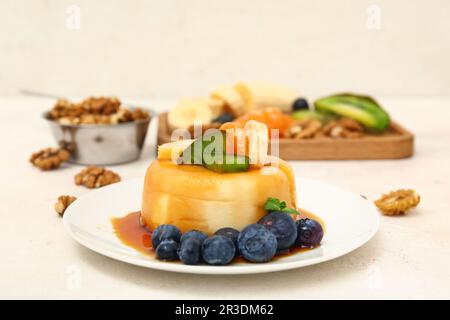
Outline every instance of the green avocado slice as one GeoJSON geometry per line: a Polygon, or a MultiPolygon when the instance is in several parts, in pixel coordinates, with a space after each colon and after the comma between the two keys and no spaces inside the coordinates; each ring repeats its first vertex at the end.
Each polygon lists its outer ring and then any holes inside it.
{"type": "Polygon", "coordinates": [[[330,112],[337,115],[350,118],[362,124],[367,129],[374,132],[381,133],[389,127],[390,123],[390,118],[387,112],[371,97],[353,94],[340,94],[319,99],[314,102],[314,105],[317,111],[322,112],[330,112]]]}
{"type": "Polygon", "coordinates": [[[226,132],[219,130],[213,130],[197,138],[189,147],[185,149],[180,157],[180,161],[179,164],[202,165],[209,170],[220,173],[244,172],[249,170],[249,157],[236,155],[226,154],[226,132]]]}

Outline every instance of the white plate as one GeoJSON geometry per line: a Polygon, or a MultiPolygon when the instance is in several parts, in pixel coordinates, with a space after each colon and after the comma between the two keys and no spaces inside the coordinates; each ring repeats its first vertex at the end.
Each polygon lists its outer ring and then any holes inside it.
{"type": "Polygon", "coordinates": [[[280,258],[268,263],[257,264],[247,263],[237,263],[226,266],[211,266],[205,265],[191,266],[178,263],[167,263],[144,255],[121,243],[114,233],[110,219],[115,216],[123,216],[140,208],[143,183],[143,179],[137,179],[111,185],[91,192],[75,201],[67,210],[64,216],[64,225],[71,236],[82,245],[105,256],[139,266],[155,269],[176,272],[204,274],[241,274],[270,272],[296,268],[315,264],[336,258],[352,251],[361,246],[371,239],[377,231],[379,226],[379,215],[372,203],[355,194],[337,187],[319,181],[297,177],[297,182],[300,207],[319,216],[326,223],[326,232],[321,246],[315,249],[280,258]]]}

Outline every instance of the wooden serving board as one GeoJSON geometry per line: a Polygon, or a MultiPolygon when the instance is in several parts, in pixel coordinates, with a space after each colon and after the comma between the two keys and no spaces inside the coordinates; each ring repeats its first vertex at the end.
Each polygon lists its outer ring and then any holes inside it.
{"type": "MultiPolygon", "coordinates": [[[[301,140],[295,139],[280,139],[279,148],[280,158],[287,160],[363,160],[386,159],[398,159],[410,157],[414,154],[414,135],[393,121],[388,131],[380,135],[366,135],[360,138],[346,139],[338,139],[326,137],[322,137],[301,140]]],[[[171,142],[171,133],[167,121],[167,113],[162,113],[158,115],[158,145],[169,142],[171,142]]]]}

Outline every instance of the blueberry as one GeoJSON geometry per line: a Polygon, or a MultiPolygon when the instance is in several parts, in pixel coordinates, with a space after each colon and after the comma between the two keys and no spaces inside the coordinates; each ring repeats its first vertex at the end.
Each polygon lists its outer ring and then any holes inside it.
{"type": "Polygon", "coordinates": [[[203,242],[208,236],[207,234],[201,231],[197,230],[190,230],[182,235],[181,238],[181,243],[189,239],[193,239],[197,240],[201,245],[203,242]]]}
{"type": "Polygon", "coordinates": [[[157,246],[156,251],[156,255],[157,259],[161,260],[165,260],[169,261],[178,259],[178,243],[173,240],[164,240],[157,246]]]}
{"type": "Polygon", "coordinates": [[[307,110],[309,109],[309,105],[306,99],[302,98],[298,98],[300,99],[295,100],[293,104],[293,111],[303,110],[307,110]]]}
{"type": "Polygon", "coordinates": [[[234,120],[235,118],[235,116],[229,113],[223,113],[220,115],[211,122],[223,123],[230,122],[234,120]]]}
{"type": "Polygon", "coordinates": [[[239,255],[238,244],[237,240],[239,235],[239,231],[233,228],[229,227],[225,227],[220,229],[215,232],[215,235],[219,235],[224,236],[230,238],[233,242],[236,248],[236,256],[239,255]]]}
{"type": "Polygon", "coordinates": [[[296,245],[303,247],[314,247],[319,245],[323,237],[324,233],[321,224],[314,220],[310,219],[300,219],[297,223],[298,236],[296,240],[296,245]]]}
{"type": "Polygon", "coordinates": [[[215,235],[205,240],[202,246],[202,257],[205,262],[211,265],[225,265],[230,263],[234,259],[236,249],[232,240],[227,237],[219,235],[215,235]]]}
{"type": "Polygon", "coordinates": [[[180,248],[178,252],[178,255],[180,259],[184,264],[191,265],[195,265],[199,263],[201,254],[201,244],[197,239],[193,238],[190,238],[182,240],[180,248]]]}
{"type": "Polygon", "coordinates": [[[152,236],[152,244],[153,248],[157,248],[160,243],[165,240],[169,240],[170,239],[176,241],[174,242],[179,242],[181,237],[181,232],[176,226],[165,224],[159,226],[153,231],[152,236]]]}
{"type": "Polygon", "coordinates": [[[297,237],[297,227],[295,222],[290,215],[283,212],[278,211],[274,211],[261,218],[257,223],[264,226],[268,230],[273,233],[276,237],[278,245],[277,249],[278,251],[287,249],[293,245],[297,237]]]}
{"type": "Polygon", "coordinates": [[[277,250],[277,241],[276,237],[273,233],[269,231],[263,226],[259,224],[252,224],[243,229],[240,234],[238,238],[239,249],[243,257],[247,260],[253,262],[266,262],[271,260],[275,254],[277,250]]]}

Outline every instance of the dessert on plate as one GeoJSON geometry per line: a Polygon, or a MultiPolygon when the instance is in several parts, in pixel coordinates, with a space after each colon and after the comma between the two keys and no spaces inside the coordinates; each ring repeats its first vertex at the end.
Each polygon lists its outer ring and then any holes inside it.
{"type": "Polygon", "coordinates": [[[194,265],[204,262],[210,265],[227,265],[239,256],[250,262],[269,262],[275,255],[290,253],[292,248],[314,248],[320,244],[323,234],[323,228],[319,221],[300,215],[296,201],[296,188],[293,170],[287,162],[269,154],[270,131],[265,124],[250,119],[245,125],[237,123],[226,123],[218,129],[210,129],[194,140],[181,140],[158,146],[158,159],[151,163],[145,176],[141,210],[139,218],[141,226],[122,227],[119,221],[135,221],[135,214],[130,215],[121,220],[117,218],[114,223],[116,232],[124,243],[136,248],[153,251],[158,259],[167,261],[180,260],[185,264],[194,265]],[[121,230],[138,230],[132,237],[121,237],[121,230]],[[144,248],[134,240],[144,239],[144,248]]]}
{"type": "MultiPolygon", "coordinates": [[[[142,223],[152,230],[163,224],[174,224],[183,232],[193,229],[200,230],[212,234],[221,227],[231,227],[240,230],[249,224],[257,222],[266,212],[263,207],[266,200],[270,197],[278,198],[286,202],[289,207],[296,207],[296,192],[294,175],[289,164],[275,157],[269,158],[264,154],[258,158],[257,152],[262,148],[267,151],[268,146],[263,144],[268,142],[261,139],[256,148],[248,147],[253,150],[257,149],[253,156],[249,154],[250,150],[243,150],[243,164],[223,163],[222,168],[212,168],[207,165],[183,164],[177,164],[174,157],[183,153],[183,149],[195,144],[191,139],[160,146],[158,159],[151,163],[146,173],[142,203],[142,223]],[[220,172],[224,170],[235,172],[220,172]],[[272,160],[264,164],[267,159],[272,160]]],[[[262,135],[267,135],[267,128],[261,123],[258,128],[262,135]]],[[[233,133],[229,131],[228,136],[233,133]]]]}

